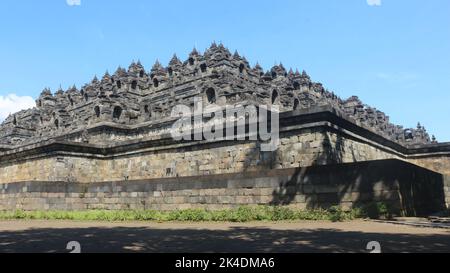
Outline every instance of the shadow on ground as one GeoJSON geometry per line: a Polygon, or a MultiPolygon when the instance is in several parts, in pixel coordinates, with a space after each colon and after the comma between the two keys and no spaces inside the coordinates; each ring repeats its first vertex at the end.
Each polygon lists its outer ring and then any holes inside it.
{"type": "Polygon", "coordinates": [[[377,241],[381,243],[383,252],[450,252],[450,231],[447,236],[434,234],[428,235],[394,234],[349,232],[334,229],[298,230],[275,230],[267,228],[258,228],[236,227],[226,230],[186,229],[160,229],[137,227],[115,227],[113,228],[76,228],[54,229],[45,228],[20,231],[8,231],[0,233],[0,252],[26,252],[50,253],[57,252],[69,252],[65,249],[68,241],[79,241],[82,247],[82,252],[105,252],[109,253],[122,252],[163,252],[167,253],[178,252],[184,253],[191,252],[199,252],[203,253],[214,252],[277,252],[281,253],[288,252],[292,253],[313,252],[368,252],[365,247],[369,241],[377,241]]]}

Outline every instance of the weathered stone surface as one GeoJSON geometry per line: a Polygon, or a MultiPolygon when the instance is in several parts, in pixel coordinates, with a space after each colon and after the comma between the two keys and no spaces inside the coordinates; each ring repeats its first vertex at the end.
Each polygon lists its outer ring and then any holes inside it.
{"type": "MultiPolygon", "coordinates": [[[[139,132],[133,135],[125,134],[116,134],[101,138],[87,129],[108,122],[120,125],[157,124],[164,130],[160,125],[169,120],[171,111],[175,105],[191,106],[195,97],[204,97],[205,104],[230,105],[240,103],[272,105],[278,105],[282,112],[327,105],[333,108],[340,114],[352,118],[357,125],[364,125],[383,137],[405,145],[432,143],[424,127],[418,124],[417,128],[407,129],[390,123],[386,115],[374,108],[364,104],[356,97],[343,100],[324,88],[320,83],[313,82],[307,74],[292,71],[288,73],[282,64],[274,66],[270,71],[264,74],[260,66],[251,67],[245,58],[238,55],[233,55],[222,45],[213,45],[201,55],[195,50],[184,63],[174,56],[167,67],[163,67],[158,61],[149,72],[138,62],[133,62],[127,70],[119,67],[113,75],[107,73],[100,79],[95,78],[79,90],[75,86],[65,90],[60,89],[53,94],[49,89],[44,89],[36,102],[36,107],[10,115],[0,127],[0,151],[55,138],[66,139],[83,143],[113,143],[141,137],[139,132]]],[[[311,139],[311,147],[316,148],[323,143],[311,139]]],[[[299,142],[295,138],[283,140],[283,144],[299,142]]],[[[202,170],[210,170],[209,165],[201,166],[202,170]]],[[[151,135],[161,133],[154,130],[151,135]]]]}
{"type": "Polygon", "coordinates": [[[300,208],[314,208],[341,205],[346,209],[373,201],[382,201],[399,208],[399,212],[408,215],[425,215],[443,209],[450,196],[445,178],[441,175],[405,162],[396,160],[385,160],[327,166],[318,166],[299,169],[280,169],[269,173],[249,172],[244,176],[242,174],[214,175],[203,177],[194,177],[155,179],[140,181],[99,182],[85,184],[58,182],[18,182],[9,184],[0,195],[0,210],[10,210],[14,209],[35,210],[136,209],[147,209],[170,210],[186,208],[202,208],[217,209],[230,208],[240,205],[258,205],[262,204],[285,205],[300,208]],[[167,185],[172,187],[157,191],[158,185],[167,185]],[[186,185],[196,184],[195,189],[186,189],[186,185]],[[154,190],[141,191],[146,188],[154,190]],[[313,180],[307,179],[314,176],[313,180]]]}
{"type": "MultiPolygon", "coordinates": [[[[167,208],[180,204],[187,207],[206,204],[219,207],[225,205],[268,203],[267,197],[278,189],[282,194],[303,193],[293,199],[309,202],[333,203],[334,193],[344,191],[338,177],[323,178],[330,174],[310,173],[305,176],[300,175],[312,166],[330,165],[389,159],[401,159],[450,176],[450,143],[435,143],[420,124],[414,129],[407,129],[391,124],[385,114],[364,104],[355,96],[343,101],[319,83],[314,83],[306,73],[288,71],[280,64],[265,73],[259,65],[252,68],[244,58],[230,53],[223,45],[213,44],[203,55],[194,50],[183,63],[175,55],[166,68],[157,62],[149,72],[138,62],[131,64],[128,70],[120,68],[112,75],[107,73],[100,79],[96,79],[79,89],[59,90],[54,94],[46,88],[36,102],[35,108],[12,114],[0,126],[0,198],[8,200],[1,206],[23,208],[49,208],[55,206],[70,208],[122,208],[167,208]],[[245,131],[248,140],[222,141],[176,141],[169,135],[176,118],[169,115],[175,105],[185,105],[192,108],[195,97],[202,97],[204,106],[247,105],[277,105],[280,109],[280,144],[274,152],[261,151],[262,141],[249,140],[250,132],[245,131]],[[272,175],[280,170],[296,168],[299,173],[278,177],[272,175]],[[281,189],[279,182],[291,179],[299,184],[281,189]],[[146,182],[163,178],[170,179],[153,183],[130,183],[139,180],[146,182]],[[13,198],[39,198],[28,200],[32,203],[21,203],[13,198]],[[255,172],[261,175],[248,177],[247,173],[255,172]],[[220,175],[221,179],[210,179],[211,175],[220,175]],[[8,186],[19,183],[22,187],[8,186]]],[[[398,188],[375,184],[373,190],[381,195],[388,191],[387,199],[398,188]]],[[[360,189],[362,198],[365,192],[357,186],[367,181],[356,181],[351,190],[360,189]]],[[[355,195],[346,196],[346,202],[353,202],[355,195]]]]}

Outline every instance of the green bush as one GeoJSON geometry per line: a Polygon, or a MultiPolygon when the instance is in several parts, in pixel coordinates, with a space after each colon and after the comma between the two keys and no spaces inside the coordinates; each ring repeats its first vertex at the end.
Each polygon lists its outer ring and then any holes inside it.
{"type": "Polygon", "coordinates": [[[337,206],[326,209],[320,209],[302,210],[279,206],[243,206],[231,209],[220,210],[190,209],[170,211],[142,210],[124,210],[114,211],[104,210],[70,211],[0,211],[0,220],[7,220],[19,219],[29,220],[35,219],[50,220],[68,220],[97,221],[186,221],[190,222],[213,221],[243,222],[256,221],[279,221],[302,220],[319,220],[342,221],[350,220],[363,217],[367,215],[372,215],[376,211],[377,215],[386,213],[387,208],[377,205],[374,209],[372,204],[367,210],[357,209],[346,211],[337,206]]]}
{"type": "Polygon", "coordinates": [[[364,216],[372,219],[389,218],[391,218],[392,214],[391,209],[389,205],[383,202],[373,202],[366,204],[359,208],[364,216]]]}
{"type": "Polygon", "coordinates": [[[277,206],[279,207],[272,207],[272,212],[271,216],[269,220],[275,221],[286,220],[295,220],[295,214],[293,210],[286,207],[281,207],[277,206]]]}
{"type": "Polygon", "coordinates": [[[330,214],[330,220],[334,222],[343,221],[347,219],[347,215],[346,214],[342,209],[342,208],[337,206],[333,206],[328,209],[328,211],[330,214]]]}

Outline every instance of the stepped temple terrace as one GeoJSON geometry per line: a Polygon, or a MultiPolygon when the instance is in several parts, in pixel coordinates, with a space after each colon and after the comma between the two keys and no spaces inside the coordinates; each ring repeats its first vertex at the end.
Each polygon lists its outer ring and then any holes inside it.
{"type": "MultiPolygon", "coordinates": [[[[34,108],[11,114],[0,126],[0,210],[30,210],[145,209],[171,210],[189,208],[221,209],[243,205],[282,205],[303,208],[328,207],[338,205],[347,208],[375,201],[388,202],[401,215],[427,215],[445,209],[450,202],[450,143],[440,143],[419,123],[415,129],[391,123],[388,115],[373,107],[365,104],[356,96],[344,99],[312,80],[306,72],[285,68],[281,63],[267,71],[257,64],[253,66],[237,52],[231,53],[224,45],[214,43],[202,54],[195,49],[182,61],[175,54],[166,67],[157,61],[149,71],[139,62],[133,62],[127,69],[119,67],[114,73],[108,73],[79,88],[60,89],[55,92],[45,88],[38,98],[34,108]],[[177,140],[172,137],[173,126],[181,117],[173,114],[176,107],[181,105],[193,110],[199,101],[204,108],[253,107],[260,116],[263,108],[269,111],[268,117],[276,111],[278,146],[270,152],[261,148],[268,140],[251,138],[253,128],[257,128],[256,135],[263,129],[261,125],[254,127],[247,112],[215,119],[215,124],[228,123],[223,129],[233,132],[235,138],[177,140]],[[239,133],[238,120],[243,120],[244,130],[239,133]]],[[[211,117],[201,117],[200,126],[211,125],[211,117]]],[[[195,125],[187,131],[194,134],[195,125]]],[[[272,117],[267,124],[276,124],[272,117]]]]}

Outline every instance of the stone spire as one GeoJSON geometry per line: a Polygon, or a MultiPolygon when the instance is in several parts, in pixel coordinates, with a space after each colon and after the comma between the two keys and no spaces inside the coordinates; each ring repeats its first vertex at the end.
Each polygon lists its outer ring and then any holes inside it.
{"type": "Polygon", "coordinates": [[[262,77],[263,80],[267,81],[271,81],[273,79],[272,77],[272,73],[269,71],[267,71],[262,77]]]}
{"type": "Polygon", "coordinates": [[[211,62],[217,62],[223,60],[231,60],[232,56],[230,51],[221,44],[220,43],[218,47],[215,43],[213,43],[210,48],[206,51],[204,55],[205,59],[211,62]]]}
{"type": "Polygon", "coordinates": [[[254,73],[258,75],[259,76],[265,75],[264,74],[264,73],[263,69],[258,62],[257,62],[253,69],[254,73]]]}
{"type": "Polygon", "coordinates": [[[111,82],[111,76],[107,70],[102,78],[101,82],[104,83],[111,82]]]}
{"type": "Polygon", "coordinates": [[[164,76],[166,74],[166,70],[165,69],[157,59],[151,70],[151,74],[155,76],[164,76]]]}
{"type": "Polygon", "coordinates": [[[292,68],[290,68],[288,72],[288,76],[290,79],[294,78],[295,75],[292,68]]]}
{"type": "Polygon", "coordinates": [[[250,67],[249,63],[245,56],[242,56],[242,62],[244,63],[249,67],[250,67]]]}
{"type": "Polygon", "coordinates": [[[191,57],[196,57],[200,55],[196,48],[194,47],[192,51],[189,55],[191,57]]]}
{"type": "Polygon", "coordinates": [[[310,79],[310,77],[304,69],[302,72],[302,77],[306,79],[310,79]]]}
{"type": "Polygon", "coordinates": [[[58,97],[59,100],[63,95],[64,93],[64,91],[62,87],[60,83],[58,90],[55,92],[55,96],[58,97]]]}
{"type": "Polygon", "coordinates": [[[96,75],[95,75],[92,81],[92,84],[96,84],[100,82],[99,81],[96,75]]]}
{"type": "Polygon", "coordinates": [[[41,96],[53,96],[51,90],[47,87],[45,88],[44,88],[40,95],[41,96]]]}
{"type": "Polygon", "coordinates": [[[169,66],[174,67],[181,66],[182,64],[182,63],[179,59],[175,53],[169,63],[169,66]]]}
{"type": "Polygon", "coordinates": [[[130,65],[128,69],[128,73],[138,75],[136,74],[142,73],[140,72],[144,70],[144,68],[140,62],[139,60],[137,63],[133,61],[130,65]]]}
{"type": "Polygon", "coordinates": [[[288,73],[287,72],[283,65],[281,63],[278,65],[276,65],[271,68],[272,77],[275,78],[279,76],[284,76],[288,73]]]}
{"type": "Polygon", "coordinates": [[[126,77],[127,75],[127,73],[125,69],[120,66],[119,66],[114,74],[114,76],[121,78],[122,77],[126,77]]]}
{"type": "Polygon", "coordinates": [[[73,93],[78,92],[78,90],[75,84],[73,84],[73,85],[68,91],[68,93],[73,93]]]}
{"type": "Polygon", "coordinates": [[[241,60],[241,56],[239,54],[237,50],[236,49],[233,55],[233,59],[237,60],[241,60]]]}

